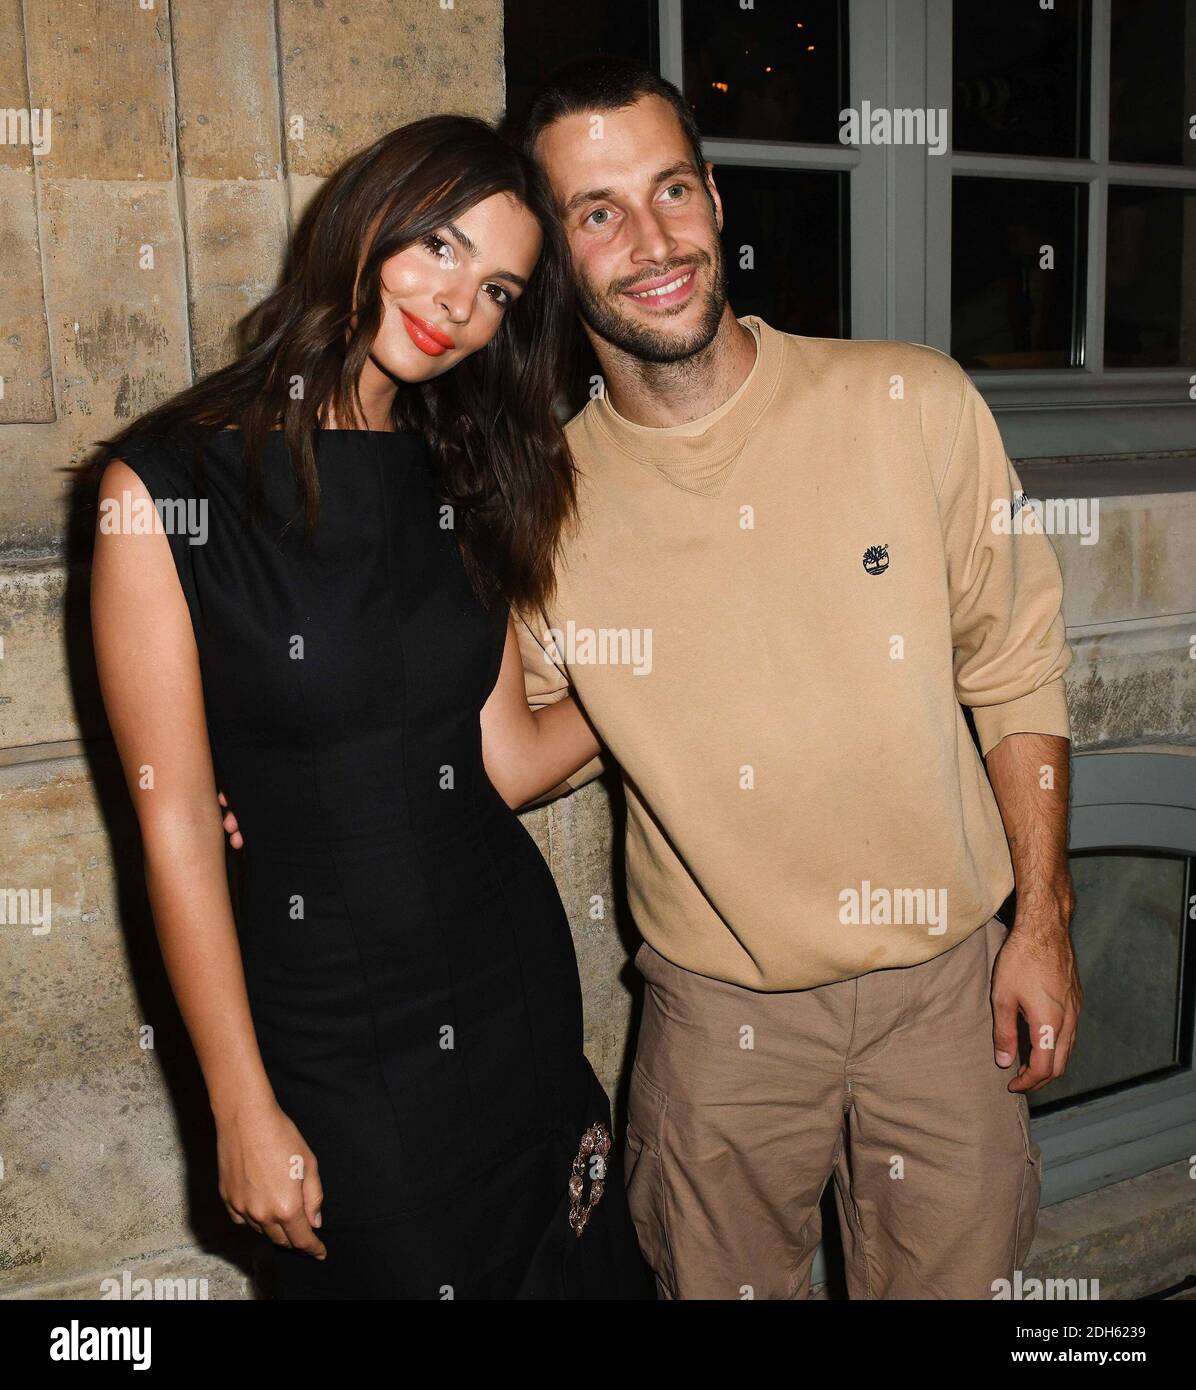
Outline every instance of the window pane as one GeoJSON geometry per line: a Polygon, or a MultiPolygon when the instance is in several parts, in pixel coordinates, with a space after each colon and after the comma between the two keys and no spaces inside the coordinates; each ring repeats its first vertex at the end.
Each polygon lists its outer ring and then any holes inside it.
{"type": "Polygon", "coordinates": [[[1179,1026],[1185,910],[1186,859],[1136,851],[1102,851],[1071,855],[1071,868],[1077,904],[1072,933],[1084,998],[1077,1042],[1065,1076],[1029,1096],[1030,1105],[1036,1106],[1080,1095],[1168,1068],[1180,1060],[1179,1026]]]}
{"type": "Polygon", "coordinates": [[[658,71],[657,5],[639,0],[605,0],[589,5],[563,5],[554,0],[506,0],[504,7],[505,62],[508,113],[520,116],[536,87],[557,66],[572,59],[594,53],[610,53],[634,58],[658,71]]]}
{"type": "Polygon", "coordinates": [[[752,9],[742,9],[737,0],[683,0],[684,89],[704,135],[778,141],[838,144],[839,112],[846,106],[847,18],[845,0],[804,0],[797,4],[776,0],[757,0],[752,9]]]}
{"type": "Polygon", "coordinates": [[[1053,8],[1044,10],[1036,0],[953,0],[953,145],[956,151],[1083,158],[1088,155],[1088,0],[1056,0],[1053,8]]]}
{"type": "Polygon", "coordinates": [[[1110,367],[1159,367],[1189,365],[1196,355],[1196,193],[1115,185],[1109,188],[1106,285],[1105,364],[1110,367]]]}
{"type": "Polygon", "coordinates": [[[713,174],[724,208],[723,244],[727,267],[729,298],[736,315],[756,314],[781,331],[828,337],[849,337],[848,278],[848,174],[829,171],[787,171],[716,165],[713,174]]]}
{"type": "Polygon", "coordinates": [[[1083,365],[1084,293],[1087,191],[1083,185],[1037,181],[955,177],[952,190],[952,322],[951,355],[967,368],[1053,368],[1083,365]]]}
{"type": "Polygon", "coordinates": [[[1110,113],[1110,157],[1113,161],[1196,165],[1196,141],[1190,138],[1190,123],[1196,111],[1196,0],[1113,0],[1111,30],[1110,113]]]}

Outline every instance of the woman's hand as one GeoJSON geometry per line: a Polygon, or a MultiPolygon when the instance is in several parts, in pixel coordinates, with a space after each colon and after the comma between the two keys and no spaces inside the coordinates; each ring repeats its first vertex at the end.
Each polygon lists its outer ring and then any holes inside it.
{"type": "Polygon", "coordinates": [[[223,828],[228,836],[229,843],[233,849],[240,849],[244,842],[234,813],[228,807],[227,800],[223,792],[218,792],[218,804],[221,809],[223,828]]]}
{"type": "Polygon", "coordinates": [[[247,1224],[279,1245],[301,1250],[322,1261],[326,1256],[326,1247],[313,1230],[321,1224],[322,1189],[316,1159],[294,1124],[276,1103],[272,1102],[217,1123],[219,1192],[234,1223],[247,1224]]]}

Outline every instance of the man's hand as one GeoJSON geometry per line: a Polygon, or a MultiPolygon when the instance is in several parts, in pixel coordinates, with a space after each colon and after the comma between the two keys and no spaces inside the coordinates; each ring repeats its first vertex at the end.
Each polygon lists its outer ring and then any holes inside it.
{"type": "Polygon", "coordinates": [[[1008,840],[1016,890],[1016,922],[994,963],[991,985],[996,1063],[1005,1068],[1017,1061],[1017,1017],[1019,1010],[1026,1020],[1032,1046],[1030,1064],[1021,1067],[1007,1088],[1012,1092],[1033,1091],[1064,1074],[1075,1036],[1082,996],[1068,929],[1076,902],[1067,858],[1070,767],[1070,741],[1062,736],[1015,732],[1005,736],[987,753],[986,766],[1008,840]]]}
{"type": "Polygon", "coordinates": [[[224,813],[222,817],[222,825],[229,837],[229,843],[233,849],[239,849],[244,845],[243,837],[240,833],[235,815],[228,808],[227,801],[223,792],[218,792],[218,802],[224,813]]]}
{"type": "Polygon", "coordinates": [[[1019,915],[994,963],[991,997],[994,1020],[994,1047],[998,1066],[1010,1067],[1018,1056],[1017,1021],[1019,1009],[1025,1018],[1031,1038],[1030,1063],[1021,1065],[1007,1089],[1012,1092],[1030,1092],[1065,1074],[1075,1035],[1083,999],[1068,929],[1069,908],[1019,915]]]}

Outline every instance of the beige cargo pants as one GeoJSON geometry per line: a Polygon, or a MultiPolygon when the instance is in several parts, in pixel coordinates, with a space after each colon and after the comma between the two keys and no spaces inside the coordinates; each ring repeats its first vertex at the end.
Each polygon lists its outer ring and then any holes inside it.
{"type": "Polygon", "coordinates": [[[762,993],[696,975],[671,963],[644,942],[634,961],[646,981],[644,1008],[630,1090],[626,1175],[632,1215],[661,1297],[671,1299],[799,1299],[808,1297],[811,1265],[821,1234],[819,1200],[833,1175],[849,1292],[852,1299],[992,1299],[992,1283],[1023,1265],[1036,1229],[1041,1157],[1031,1137],[1026,1099],[1005,1089],[1017,1067],[1001,1070],[994,1062],[989,994],[992,966],[1007,930],[996,917],[934,960],[801,991],[762,993]]]}

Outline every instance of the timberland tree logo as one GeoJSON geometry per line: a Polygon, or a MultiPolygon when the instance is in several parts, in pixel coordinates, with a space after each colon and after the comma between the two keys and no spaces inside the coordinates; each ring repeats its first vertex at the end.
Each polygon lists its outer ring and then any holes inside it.
{"type": "Polygon", "coordinates": [[[869,574],[876,575],[884,574],[889,565],[889,555],[887,545],[881,544],[876,544],[868,547],[863,554],[862,561],[864,568],[869,574]]]}

